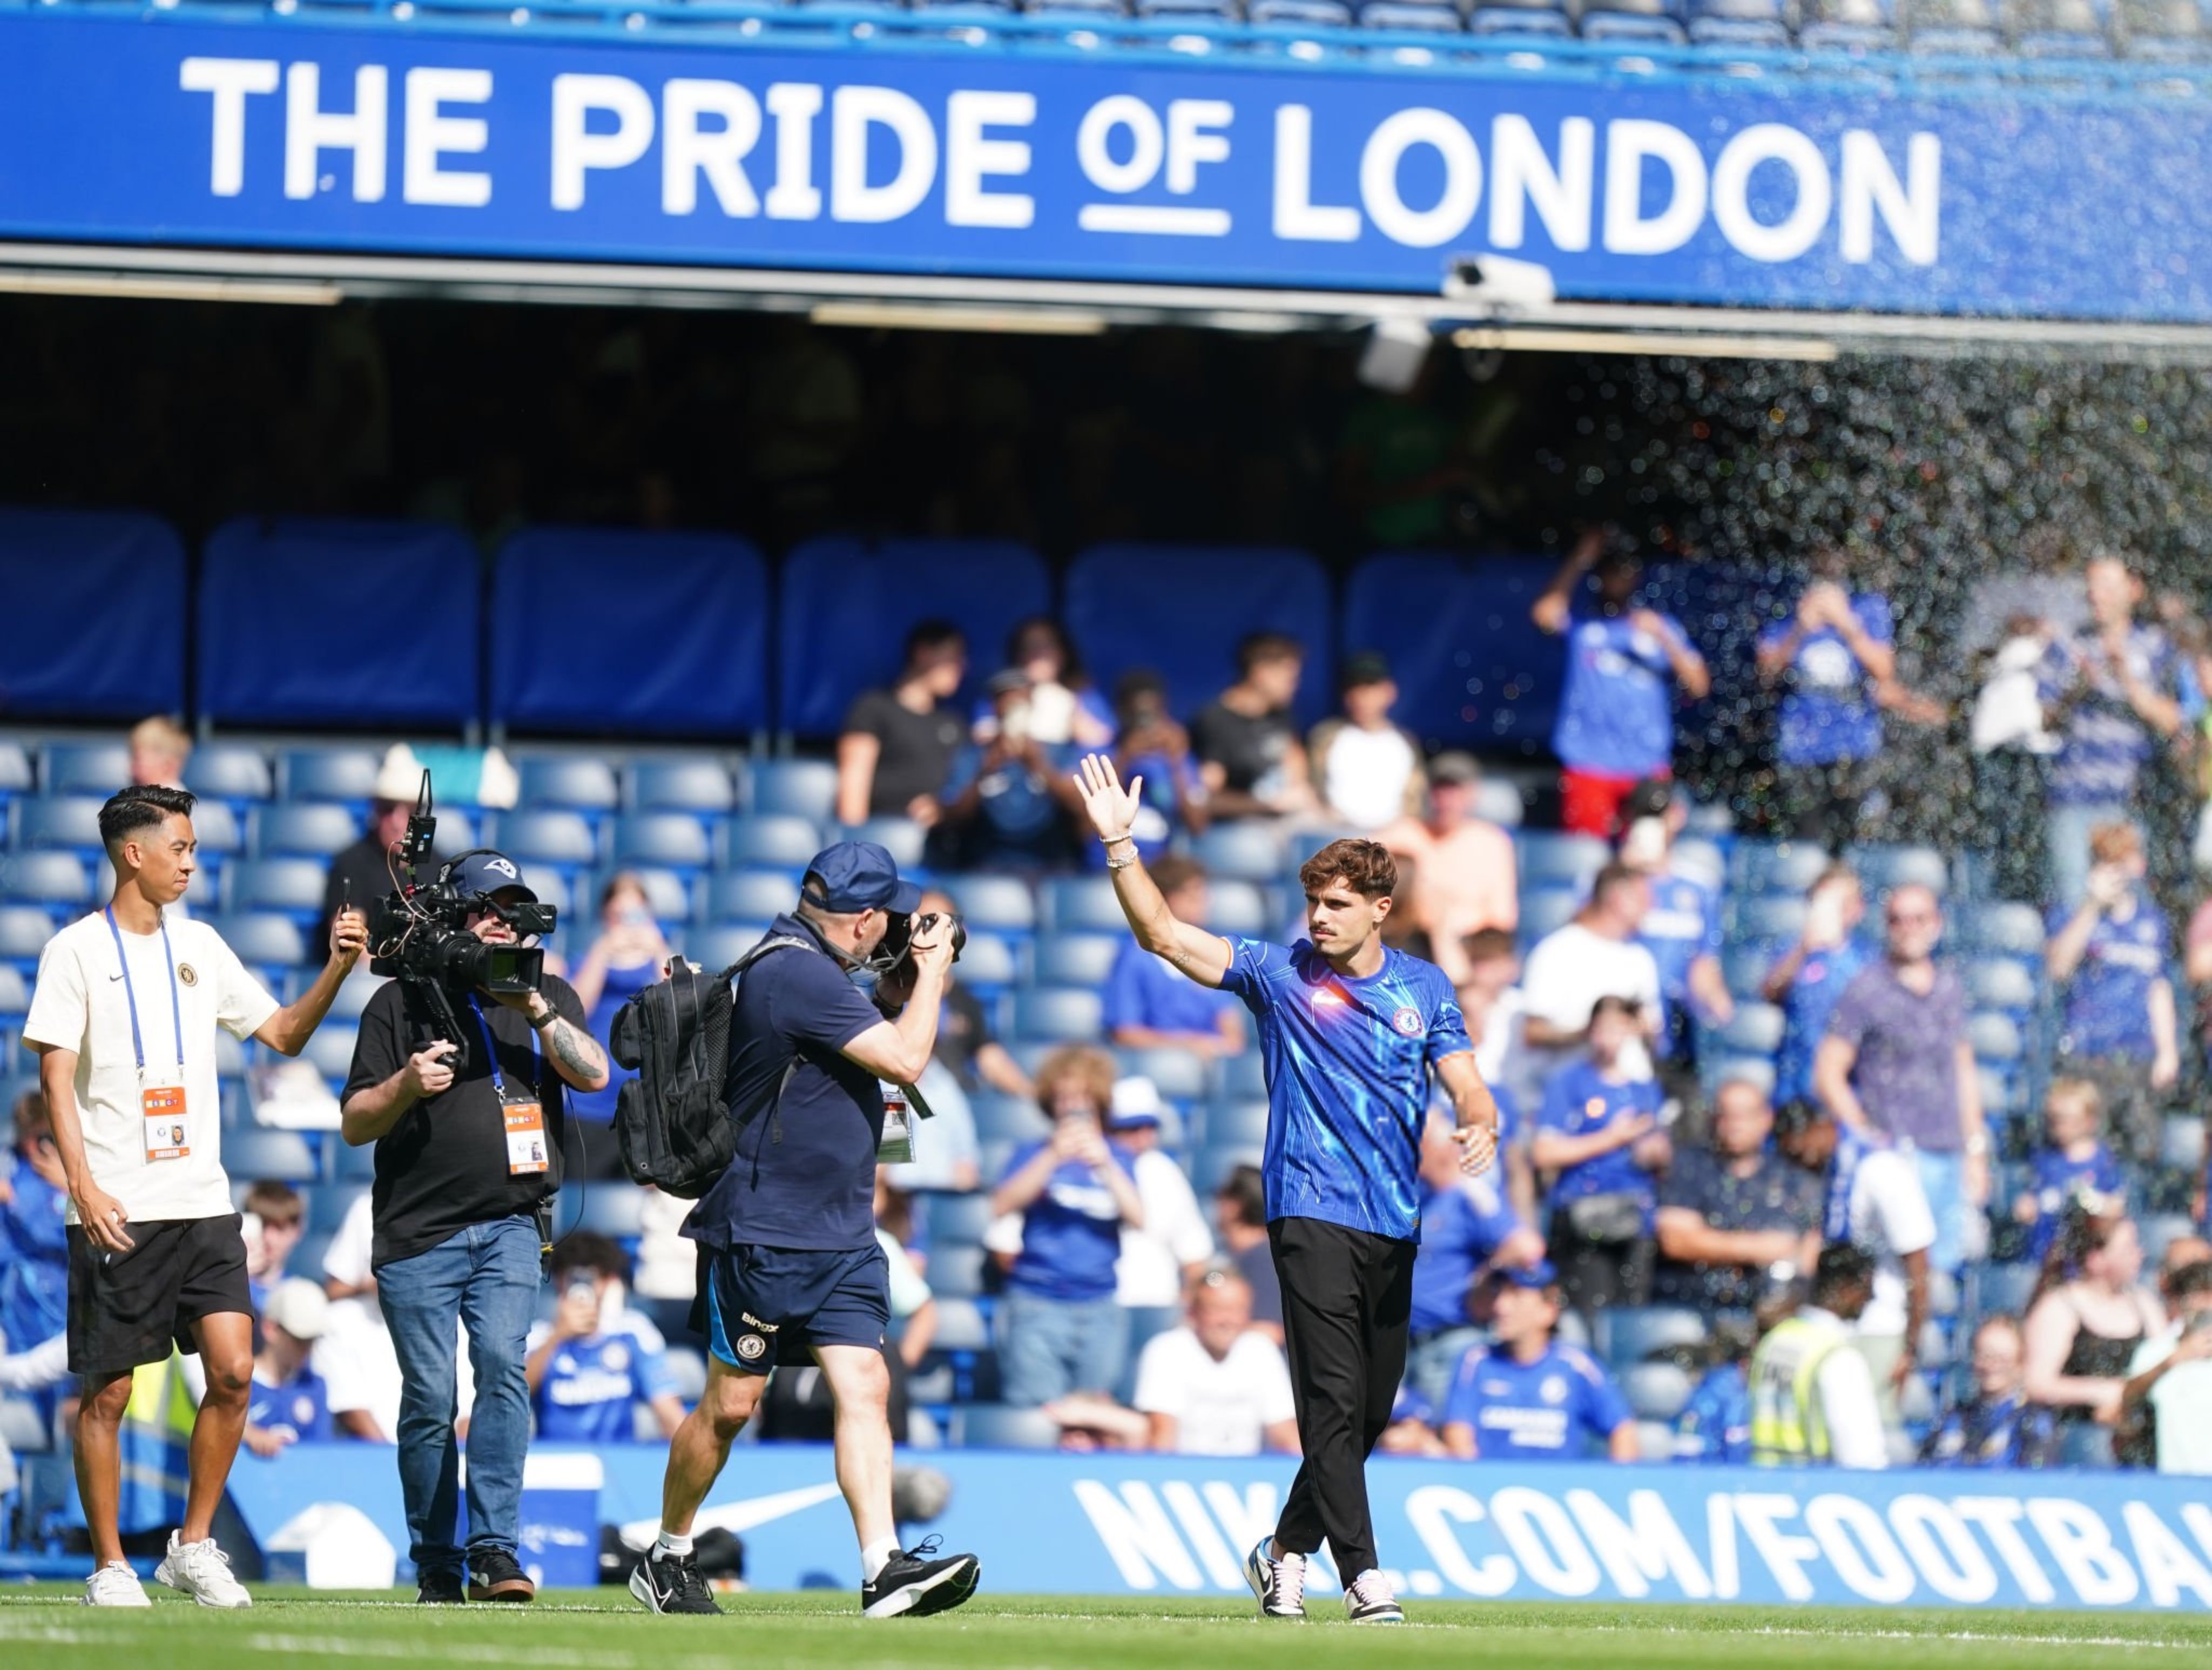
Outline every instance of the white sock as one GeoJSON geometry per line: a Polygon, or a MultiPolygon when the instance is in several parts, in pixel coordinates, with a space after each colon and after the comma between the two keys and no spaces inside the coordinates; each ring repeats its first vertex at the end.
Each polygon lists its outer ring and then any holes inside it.
{"type": "Polygon", "coordinates": [[[689,1556],[693,1551],[693,1538],[689,1534],[680,1534],[671,1533],[664,1528],[659,1533],[655,1545],[654,1552],[656,1556],[689,1556]]]}
{"type": "Polygon", "coordinates": [[[900,1551],[896,1539],[885,1538],[865,1546],[861,1552],[861,1558],[864,1582],[872,1582],[900,1551]]]}

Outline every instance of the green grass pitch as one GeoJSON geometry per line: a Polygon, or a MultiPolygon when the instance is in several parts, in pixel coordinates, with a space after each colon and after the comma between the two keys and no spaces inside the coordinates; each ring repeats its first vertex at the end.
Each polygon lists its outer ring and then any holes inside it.
{"type": "Polygon", "coordinates": [[[474,1670],[770,1670],[775,1667],[840,1667],[848,1670],[1289,1670],[1302,1666],[1498,1666],[1503,1670],[1622,1670],[1644,1666],[1704,1670],[1803,1670],[1875,1665],[1883,1670],[1975,1670],[2006,1665],[2067,1670],[2212,1665],[2212,1616],[1428,1602],[1410,1605],[1407,1628],[1352,1631],[1334,1606],[1317,1606],[1313,1624],[1262,1624],[1247,1606],[1214,1601],[980,1595],[964,1609],[932,1619],[864,1622],[850,1594],[726,1595],[724,1618],[653,1618],[619,1590],[549,1591],[536,1606],[422,1610],[384,1594],[349,1598],[264,1588],[249,1612],[204,1611],[159,1588],[151,1611],[89,1611],[73,1586],[46,1585],[0,1591],[0,1663],[11,1670],[259,1670],[401,1664],[474,1670]]]}

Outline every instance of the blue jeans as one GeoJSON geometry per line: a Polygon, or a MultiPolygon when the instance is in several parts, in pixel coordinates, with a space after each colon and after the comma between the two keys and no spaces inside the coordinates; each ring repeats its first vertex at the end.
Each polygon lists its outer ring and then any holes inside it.
{"type": "Polygon", "coordinates": [[[2091,831],[2098,825],[2114,822],[2134,823],[2128,806],[2120,802],[2057,803],[2048,807],[2046,834],[2051,875],[2051,902],[2070,910],[2084,898],[2091,859],[2089,846],[2091,831]]]}
{"type": "Polygon", "coordinates": [[[426,1252],[386,1264],[377,1270],[378,1297],[404,1378],[397,1441],[410,1550],[418,1573],[460,1574],[465,1561],[456,1543],[460,1446],[454,1431],[457,1406],[457,1325],[466,1333],[476,1388],[468,1442],[468,1552],[516,1550],[524,1465],[531,1433],[531,1406],[525,1371],[526,1340],[542,1285],[539,1236],[530,1217],[516,1216],[471,1225],[426,1252]]]}
{"type": "Polygon", "coordinates": [[[1936,1152],[1915,1148],[1912,1157],[1936,1225],[1936,1240],[1928,1251],[1930,1270],[1955,1273],[1965,1262],[1966,1250],[1964,1237],[1966,1214],[1971,1210],[1963,1195],[1964,1155],[1955,1152],[1936,1152]]]}
{"type": "Polygon", "coordinates": [[[1009,1405],[1033,1407],[1076,1391],[1111,1394],[1119,1381],[1127,1353],[1128,1323],[1124,1311],[1112,1297],[1090,1301],[1058,1300],[1010,1291],[1000,1304],[1005,1335],[1000,1354],[1003,1400],[1009,1405]]]}

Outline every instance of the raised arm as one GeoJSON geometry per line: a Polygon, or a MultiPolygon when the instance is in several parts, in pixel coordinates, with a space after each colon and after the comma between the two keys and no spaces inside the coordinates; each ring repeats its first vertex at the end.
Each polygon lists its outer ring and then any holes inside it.
{"type": "Polygon", "coordinates": [[[1107,847],[1109,873],[1119,902],[1139,944],[1167,960],[1189,977],[1209,987],[1219,988],[1230,970],[1232,956],[1229,944],[1218,936],[1176,919],[1142,863],[1130,831],[1140,804],[1141,776],[1123,789],[1111,759],[1101,753],[1085,756],[1074,781],[1091,824],[1107,847]]]}
{"type": "Polygon", "coordinates": [[[367,944],[367,918],[356,907],[341,909],[331,921],[329,935],[330,949],[325,964],[308,989],[292,1003],[276,1011],[254,1034],[256,1040],[287,1057],[298,1057],[328,1013],[343,983],[353,969],[367,944]]]}
{"type": "Polygon", "coordinates": [[[1544,632],[1555,636],[1564,632],[1570,618],[1573,592],[1596,561],[1603,548],[1603,534],[1595,528],[1586,532],[1565,557],[1546,589],[1531,607],[1531,620],[1544,632]]]}

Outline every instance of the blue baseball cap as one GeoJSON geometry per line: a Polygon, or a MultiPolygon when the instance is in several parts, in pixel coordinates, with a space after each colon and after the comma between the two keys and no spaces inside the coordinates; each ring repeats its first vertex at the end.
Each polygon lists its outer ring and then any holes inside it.
{"type": "Polygon", "coordinates": [[[1526,1289],[1547,1289],[1558,1285],[1558,1273],[1553,1262],[1540,1259],[1526,1266],[1499,1266],[1492,1272],[1495,1278],[1526,1289]]]}
{"type": "Polygon", "coordinates": [[[839,914],[853,914],[872,908],[903,915],[915,912],[922,896],[919,884],[900,879],[894,859],[882,845],[869,841],[839,842],[818,853],[805,868],[805,892],[824,909],[839,914]]]}
{"type": "Polygon", "coordinates": [[[524,880],[518,865],[505,854],[487,851],[470,853],[455,862],[449,874],[450,883],[461,893],[490,896],[507,891],[518,891],[527,902],[538,902],[538,896],[524,880]]]}

